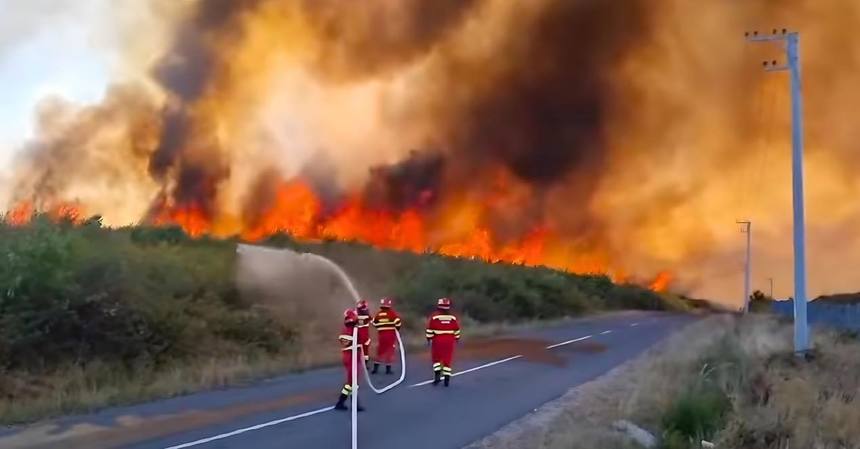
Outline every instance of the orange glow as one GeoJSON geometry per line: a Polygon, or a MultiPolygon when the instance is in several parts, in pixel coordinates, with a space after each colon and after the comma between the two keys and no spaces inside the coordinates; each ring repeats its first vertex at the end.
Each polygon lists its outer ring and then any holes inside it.
{"type": "Polygon", "coordinates": [[[252,227],[241,234],[243,238],[250,241],[257,241],[267,236],[281,232],[290,234],[298,238],[316,238],[315,225],[321,211],[321,204],[314,193],[307,184],[300,182],[283,183],[278,189],[272,205],[252,227]]]}
{"type": "MultiPolygon", "coordinates": [[[[621,267],[613,267],[610,256],[601,252],[580,249],[563,239],[548,226],[537,226],[515,239],[502,242],[486,222],[490,208],[503,207],[517,212],[521,193],[499,173],[489,191],[481,198],[467,198],[456,195],[436,209],[439,213],[427,213],[418,206],[397,211],[368,205],[359,193],[340,198],[327,207],[310,185],[300,180],[285,181],[278,186],[269,206],[261,211],[258,218],[249,222],[235,233],[248,241],[257,241],[278,233],[284,233],[305,241],[320,241],[325,239],[360,242],[380,248],[416,252],[431,252],[453,257],[532,266],[543,266],[568,272],[596,274],[605,274],[617,282],[626,282],[630,280],[621,267]]],[[[220,217],[207,218],[199,208],[187,207],[159,212],[154,222],[158,224],[177,224],[194,237],[213,232],[212,222],[220,217]]],[[[668,272],[662,272],[649,286],[656,291],[665,291],[673,278],[668,272]]],[[[422,206],[423,198],[416,202],[422,206]]]]}
{"type": "Polygon", "coordinates": [[[153,221],[158,226],[170,224],[180,226],[189,236],[198,237],[210,232],[211,228],[211,221],[201,207],[193,204],[186,206],[178,207],[162,211],[153,221]]]}
{"type": "Polygon", "coordinates": [[[659,273],[652,283],[650,285],[650,289],[657,292],[666,292],[672,280],[672,275],[668,272],[664,271],[659,273]]]}
{"type": "Polygon", "coordinates": [[[12,226],[22,226],[28,224],[37,213],[44,212],[54,221],[65,221],[75,223],[80,223],[84,220],[84,216],[81,206],[75,203],[67,202],[60,202],[50,207],[38,211],[31,202],[24,201],[19,203],[6,213],[4,218],[6,223],[12,226]]]}
{"type": "Polygon", "coordinates": [[[54,207],[49,213],[52,219],[59,221],[66,221],[74,223],[81,223],[83,220],[83,215],[79,205],[70,203],[61,203],[54,207]]]}
{"type": "Polygon", "coordinates": [[[32,204],[28,202],[21,202],[6,213],[5,219],[6,223],[13,226],[21,226],[30,222],[34,213],[34,209],[32,204]]]}

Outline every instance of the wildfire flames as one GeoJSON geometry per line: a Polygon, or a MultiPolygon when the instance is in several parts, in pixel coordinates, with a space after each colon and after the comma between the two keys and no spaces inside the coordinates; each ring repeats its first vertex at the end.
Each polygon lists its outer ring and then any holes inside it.
{"type": "Polygon", "coordinates": [[[59,98],[46,99],[36,107],[34,138],[24,144],[11,181],[6,183],[7,221],[20,225],[37,209],[78,222],[85,213],[102,215],[109,226],[137,223],[180,226],[191,235],[237,236],[253,242],[284,231],[300,239],[358,241],[384,248],[551,267],[574,272],[605,273],[616,279],[738,303],[744,239],[733,226],[738,217],[754,220],[756,276],[778,278],[777,295],[790,295],[791,251],[785,244],[791,231],[788,91],[785,78],[760,71],[760,60],[781,58],[781,49],[744,43],[743,31],[777,25],[801,32],[806,117],[811,293],[857,288],[853,267],[860,263],[860,189],[853,109],[860,100],[860,46],[846,35],[860,20],[860,3],[837,0],[744,1],[644,0],[603,1],[413,0],[226,0],[105,2],[103,10],[117,17],[109,47],[121,62],[100,103],[78,104],[59,98]]]}

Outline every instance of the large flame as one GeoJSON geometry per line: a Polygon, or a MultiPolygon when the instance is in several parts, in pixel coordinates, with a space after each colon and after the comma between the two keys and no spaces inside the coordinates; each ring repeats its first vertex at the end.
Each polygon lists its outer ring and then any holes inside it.
{"type": "Polygon", "coordinates": [[[35,137],[24,146],[8,190],[9,221],[21,224],[33,210],[51,210],[59,204],[74,204],[116,226],[136,222],[180,225],[191,235],[239,236],[253,241],[281,231],[306,240],[354,240],[386,248],[609,274],[616,279],[640,282],[658,290],[671,288],[740,305],[743,237],[733,225],[739,217],[753,220],[754,286],[775,277],[777,296],[790,296],[792,283],[789,106],[787,79],[760,71],[760,60],[783,57],[779,47],[745,43],[744,30],[777,26],[800,31],[806,111],[810,294],[856,289],[855,267],[860,263],[860,181],[854,108],[860,101],[860,46],[849,34],[860,20],[860,3],[842,0],[730,1],[664,0],[581,1],[553,0],[369,0],[358,2],[327,0],[150,0],[130,6],[105,0],[103,9],[116,16],[109,47],[121,49],[115,81],[99,104],[81,105],[55,98],[38,104],[35,137]]]}

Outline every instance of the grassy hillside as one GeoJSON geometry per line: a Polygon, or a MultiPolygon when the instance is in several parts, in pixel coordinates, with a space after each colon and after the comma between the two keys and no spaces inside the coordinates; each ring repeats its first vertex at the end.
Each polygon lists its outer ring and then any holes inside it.
{"type": "MultiPolygon", "coordinates": [[[[97,218],[75,226],[38,217],[25,227],[0,226],[0,288],[0,422],[11,422],[83,408],[185,392],[196,388],[219,385],[247,377],[329,362],[337,355],[333,342],[331,352],[311,357],[303,346],[311,340],[297,319],[284,319],[253,297],[243,296],[236,284],[236,241],[187,238],[179,229],[137,227],[113,230],[102,228],[97,218]]],[[[452,295],[465,319],[477,323],[513,322],[571,316],[593,311],[630,308],[645,309],[678,308],[679,304],[638,286],[614,284],[605,276],[576,276],[549,270],[377,250],[366,246],[339,242],[300,244],[285,236],[275,236],[264,244],[318,253],[339,262],[357,282],[360,291],[371,298],[393,294],[411,327],[420,327],[421,319],[440,295],[452,295]]],[[[331,341],[328,334],[315,336],[320,341],[331,341]]],[[[336,325],[341,316],[332,316],[330,321],[336,325]]]]}

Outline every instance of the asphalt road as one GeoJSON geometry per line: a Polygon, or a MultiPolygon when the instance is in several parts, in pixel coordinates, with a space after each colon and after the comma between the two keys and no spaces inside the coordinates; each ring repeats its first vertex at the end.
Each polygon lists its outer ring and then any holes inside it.
{"type": "MultiPolygon", "coordinates": [[[[545,329],[521,332],[514,335],[464,344],[454,362],[455,375],[450,388],[429,385],[430,369],[426,354],[409,357],[405,384],[382,395],[376,395],[368,388],[362,388],[360,397],[367,410],[359,415],[359,439],[361,448],[386,449],[458,449],[483,437],[567,392],[570,388],[597,377],[633,357],[692,320],[689,316],[641,312],[629,312],[578,320],[545,329]]],[[[213,391],[140,405],[106,410],[92,415],[66,418],[46,424],[0,431],[0,448],[35,448],[92,449],[125,448],[135,449],[314,448],[333,449],[350,448],[350,413],[330,409],[343,383],[341,369],[332,368],[286,376],[245,387],[213,391]]],[[[377,386],[397,377],[375,376],[377,386]]]]}

